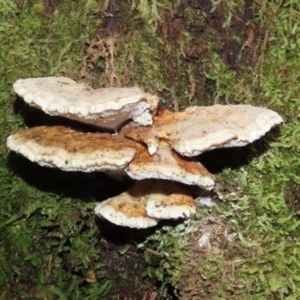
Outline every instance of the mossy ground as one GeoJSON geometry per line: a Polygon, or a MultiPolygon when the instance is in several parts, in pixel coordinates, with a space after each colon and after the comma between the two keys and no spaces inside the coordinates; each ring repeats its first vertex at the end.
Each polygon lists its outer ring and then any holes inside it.
{"type": "Polygon", "coordinates": [[[297,0],[285,1],[146,1],[14,1],[4,0],[0,3],[1,21],[0,82],[0,140],[0,299],[136,299],[157,299],[166,297],[171,288],[182,299],[298,299],[300,295],[299,280],[300,261],[299,214],[299,110],[300,101],[299,66],[299,4],[297,0]],[[108,197],[116,187],[116,183],[99,174],[66,173],[37,166],[7,151],[6,137],[27,125],[31,126],[50,121],[17,99],[12,90],[12,83],[19,78],[63,75],[87,82],[96,87],[114,85],[140,85],[145,89],[159,95],[165,106],[178,110],[190,105],[207,105],[215,103],[244,103],[266,106],[278,111],[284,117],[284,124],[264,139],[245,149],[216,152],[199,157],[211,168],[218,171],[216,175],[220,183],[218,205],[211,210],[199,209],[195,220],[173,224],[145,232],[118,228],[95,220],[93,213],[94,201],[108,197]],[[211,246],[203,250],[197,246],[200,237],[209,231],[211,246]],[[159,282],[161,289],[156,291],[153,284],[159,282]]]}

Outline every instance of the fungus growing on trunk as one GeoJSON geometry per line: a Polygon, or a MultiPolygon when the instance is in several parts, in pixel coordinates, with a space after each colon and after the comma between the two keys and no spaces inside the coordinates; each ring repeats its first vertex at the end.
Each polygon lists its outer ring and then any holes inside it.
{"type": "Polygon", "coordinates": [[[121,133],[126,136],[140,142],[147,144],[150,154],[154,154],[157,150],[160,139],[169,143],[173,149],[182,155],[191,157],[216,148],[224,148],[244,146],[260,138],[274,126],[282,122],[282,118],[274,111],[264,108],[247,105],[215,105],[208,107],[190,107],[182,112],[171,112],[167,110],[163,110],[157,113],[154,117],[153,126],[140,126],[133,122],[126,125],[122,128],[121,133]]]}
{"type": "Polygon", "coordinates": [[[149,216],[148,216],[145,203],[142,200],[142,196],[137,195],[142,191],[135,184],[135,188],[131,187],[128,191],[126,191],[121,194],[103,201],[96,206],[94,211],[96,215],[109,221],[117,225],[130,227],[133,228],[146,228],[151,227],[157,225],[157,220],[149,216]]]}
{"type": "Polygon", "coordinates": [[[131,140],[125,138],[119,135],[112,135],[108,133],[86,133],[80,132],[61,126],[41,126],[24,129],[15,134],[8,137],[7,142],[7,146],[12,150],[24,156],[33,162],[35,162],[42,166],[55,167],[65,171],[81,171],[85,172],[100,171],[117,170],[124,169],[137,155],[144,147],[131,140]]]}
{"type": "Polygon", "coordinates": [[[165,144],[158,148],[154,155],[150,155],[147,150],[142,152],[130,163],[126,169],[127,174],[134,179],[139,180],[151,178],[171,180],[189,185],[196,185],[207,190],[212,190],[214,186],[214,176],[208,172],[206,168],[198,161],[196,159],[180,156],[167,145],[165,144]]]}
{"type": "Polygon", "coordinates": [[[132,178],[138,180],[150,178],[171,180],[184,183],[190,185],[197,185],[202,188],[210,190],[214,187],[214,178],[204,167],[201,163],[194,159],[179,156],[168,146],[162,147],[152,156],[149,155],[146,147],[134,141],[120,135],[114,135],[107,133],[86,133],[77,131],[61,126],[41,126],[24,129],[15,134],[8,137],[7,142],[7,146],[12,150],[24,156],[33,162],[35,162],[42,166],[55,167],[65,171],[80,171],[84,172],[101,171],[113,176],[115,171],[123,171],[119,173],[127,174],[132,178]]]}
{"type": "Polygon", "coordinates": [[[197,159],[191,158],[211,149],[243,146],[258,139],[274,126],[282,122],[282,118],[273,110],[245,105],[216,105],[209,107],[190,107],[183,112],[155,111],[158,103],[156,96],[144,93],[138,88],[111,88],[95,90],[85,85],[64,77],[45,77],[39,78],[20,79],[14,85],[15,92],[31,105],[40,108],[50,115],[57,115],[102,127],[117,128],[130,118],[134,120],[123,127],[118,135],[106,133],[87,133],[60,126],[47,127],[43,126],[25,129],[7,138],[7,146],[12,150],[43,166],[56,167],[66,171],[80,171],[87,172],[100,171],[108,173],[116,171],[123,172],[136,181],[129,189],[122,194],[106,200],[98,204],[95,209],[95,214],[118,225],[139,228],[155,226],[160,219],[188,218],[194,215],[196,210],[195,202],[185,185],[195,185],[206,190],[212,190],[214,186],[214,176],[207,171],[197,159]]]}
{"type": "Polygon", "coordinates": [[[13,85],[15,92],[29,104],[44,111],[46,113],[53,116],[62,116],[74,120],[100,127],[109,128],[115,130],[127,121],[132,119],[137,123],[143,125],[152,125],[152,112],[156,110],[158,102],[157,96],[146,93],[137,87],[108,88],[94,89],[83,83],[77,83],[72,79],[64,77],[42,77],[38,78],[19,79],[13,85]]]}
{"type": "Polygon", "coordinates": [[[195,202],[183,185],[169,181],[159,180],[143,180],[135,182],[128,190],[121,194],[106,200],[98,204],[95,209],[95,214],[115,224],[135,228],[145,228],[155,226],[160,219],[168,219],[187,218],[192,216],[195,214],[196,210],[195,202]]]}

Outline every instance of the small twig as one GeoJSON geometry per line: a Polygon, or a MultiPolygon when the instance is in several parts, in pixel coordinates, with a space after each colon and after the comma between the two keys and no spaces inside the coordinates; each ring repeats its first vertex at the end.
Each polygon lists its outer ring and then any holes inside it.
{"type": "Polygon", "coordinates": [[[161,256],[162,254],[149,248],[146,248],[147,251],[158,256],[161,256]]]}
{"type": "Polygon", "coordinates": [[[172,99],[173,107],[175,112],[178,112],[179,110],[179,105],[178,100],[176,96],[175,89],[175,88],[173,84],[170,90],[171,95],[172,99]]]}
{"type": "Polygon", "coordinates": [[[189,73],[189,81],[191,85],[189,96],[189,105],[192,105],[192,102],[191,102],[196,92],[196,81],[193,73],[192,72],[191,70],[189,73]]]}
{"type": "Polygon", "coordinates": [[[262,3],[258,2],[260,1],[254,0],[255,3],[261,7],[262,5],[262,3]]]}
{"type": "Polygon", "coordinates": [[[115,42],[114,38],[111,38],[106,41],[108,42],[106,42],[109,54],[109,63],[110,67],[105,69],[107,69],[108,72],[110,68],[110,86],[114,86],[114,82],[116,79],[118,86],[120,85],[120,81],[118,77],[115,72],[114,63],[114,50],[115,42]]]}

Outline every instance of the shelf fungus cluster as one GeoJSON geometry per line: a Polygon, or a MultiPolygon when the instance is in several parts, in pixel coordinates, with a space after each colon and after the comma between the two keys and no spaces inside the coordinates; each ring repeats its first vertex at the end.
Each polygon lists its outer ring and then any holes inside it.
{"type": "Polygon", "coordinates": [[[54,167],[67,171],[77,171],[88,172],[99,171],[111,174],[123,174],[135,180],[132,186],[121,194],[97,204],[95,214],[118,225],[136,228],[144,228],[155,226],[160,219],[190,218],[195,214],[196,206],[188,188],[189,184],[210,191],[214,188],[214,178],[195,157],[205,151],[213,149],[243,146],[260,138],[274,126],[282,122],[282,118],[273,110],[245,105],[216,105],[209,107],[191,107],[182,112],[171,112],[167,110],[157,110],[158,100],[156,96],[144,92],[137,87],[127,88],[106,88],[97,90],[64,77],[45,77],[41,78],[19,79],[14,85],[14,91],[30,105],[41,109],[47,114],[61,116],[98,127],[100,132],[83,132],[60,126],[43,126],[28,128],[8,137],[7,145],[10,149],[43,166],[54,167]],[[104,131],[119,128],[119,134],[111,134],[104,131]]]}

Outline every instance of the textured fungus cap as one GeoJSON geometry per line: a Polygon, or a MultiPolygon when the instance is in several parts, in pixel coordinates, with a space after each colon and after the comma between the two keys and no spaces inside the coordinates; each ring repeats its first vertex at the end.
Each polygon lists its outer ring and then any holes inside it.
{"type": "Polygon", "coordinates": [[[158,112],[154,118],[154,122],[153,126],[141,127],[131,123],[122,128],[122,134],[137,141],[143,142],[148,145],[149,154],[155,153],[158,147],[160,139],[166,141],[179,153],[186,156],[195,156],[212,149],[243,146],[260,138],[274,126],[282,122],[282,118],[274,111],[264,108],[256,107],[248,105],[216,105],[208,107],[192,107],[188,108],[183,112],[177,112],[173,113],[166,110],[158,112]]]}
{"type": "Polygon", "coordinates": [[[195,214],[196,210],[196,206],[194,201],[192,197],[184,186],[184,185],[170,181],[158,180],[145,180],[140,182],[142,183],[137,182],[136,185],[143,191],[148,191],[144,195],[142,201],[146,203],[146,209],[148,216],[155,218],[164,219],[168,219],[187,218],[191,217],[195,214]]]}
{"type": "Polygon", "coordinates": [[[151,156],[147,150],[140,152],[138,156],[132,161],[131,161],[126,169],[127,174],[134,179],[139,180],[151,178],[171,180],[191,185],[197,185],[204,189],[211,190],[214,186],[214,179],[213,175],[209,173],[201,163],[194,159],[180,156],[176,153],[166,144],[160,146],[155,154],[151,156]]]}
{"type": "Polygon", "coordinates": [[[133,195],[129,192],[125,192],[120,195],[113,197],[102,202],[97,205],[94,211],[96,215],[105,219],[116,225],[125,226],[133,228],[146,228],[155,226],[158,221],[152,218],[147,215],[145,204],[138,198],[133,195]]]}
{"type": "Polygon", "coordinates": [[[7,146],[12,150],[23,155],[30,160],[43,166],[56,167],[66,171],[83,171],[85,172],[115,170],[124,169],[127,164],[135,157],[140,150],[141,146],[134,142],[118,135],[113,135],[106,133],[86,133],[75,131],[66,127],[58,126],[49,127],[43,126],[38,127],[28,128],[8,137],[7,146]]]}
{"type": "Polygon", "coordinates": [[[77,83],[72,79],[64,77],[43,77],[37,78],[20,79],[15,82],[13,86],[16,93],[32,106],[36,107],[53,116],[60,116],[97,126],[115,129],[128,120],[132,118],[137,123],[143,125],[148,125],[152,124],[152,117],[151,112],[155,110],[159,101],[156,96],[144,92],[137,87],[110,88],[94,89],[82,83],[77,83]]]}
{"type": "Polygon", "coordinates": [[[195,214],[196,209],[195,202],[182,185],[173,182],[160,180],[145,180],[141,181],[138,181],[125,192],[120,195],[114,197],[106,200],[98,204],[95,209],[95,214],[117,225],[126,226],[136,228],[145,228],[155,226],[157,223],[158,219],[167,219],[188,218],[195,214]]]}
{"type": "Polygon", "coordinates": [[[135,142],[120,135],[113,135],[106,133],[86,133],[80,132],[61,126],[51,126],[53,127],[39,126],[41,127],[27,128],[9,137],[7,141],[7,146],[12,150],[43,166],[56,167],[66,171],[81,171],[85,172],[100,171],[106,172],[110,175],[119,175],[114,172],[118,170],[125,171],[131,177],[138,180],[152,178],[173,180],[191,185],[197,185],[205,189],[212,189],[214,185],[214,178],[200,163],[189,158],[185,158],[178,155],[167,146],[160,148],[155,155],[150,156],[146,148],[135,142]]]}

